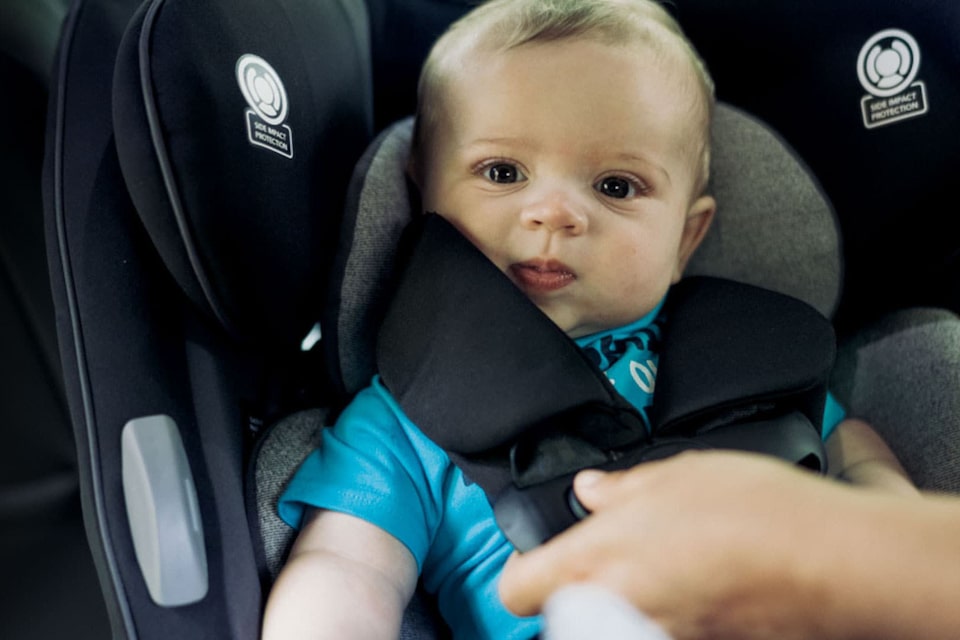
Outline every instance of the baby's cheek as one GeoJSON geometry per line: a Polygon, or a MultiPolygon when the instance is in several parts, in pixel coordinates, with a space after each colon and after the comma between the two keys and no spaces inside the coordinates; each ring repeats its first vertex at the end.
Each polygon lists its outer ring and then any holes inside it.
{"type": "Polygon", "coordinates": [[[644,315],[664,297],[672,282],[672,272],[669,268],[654,274],[640,274],[634,271],[634,277],[625,276],[621,279],[619,288],[610,287],[608,300],[612,306],[620,309],[622,313],[628,316],[635,316],[631,321],[644,315]]]}

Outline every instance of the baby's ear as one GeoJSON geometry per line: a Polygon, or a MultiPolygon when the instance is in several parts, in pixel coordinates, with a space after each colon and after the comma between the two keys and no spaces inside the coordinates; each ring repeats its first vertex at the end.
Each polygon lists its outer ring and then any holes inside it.
{"type": "Polygon", "coordinates": [[[705,195],[696,199],[691,206],[687,214],[678,252],[676,267],[673,278],[674,283],[679,281],[691,256],[703,240],[713,220],[716,209],[716,202],[712,196],[705,195]]]}

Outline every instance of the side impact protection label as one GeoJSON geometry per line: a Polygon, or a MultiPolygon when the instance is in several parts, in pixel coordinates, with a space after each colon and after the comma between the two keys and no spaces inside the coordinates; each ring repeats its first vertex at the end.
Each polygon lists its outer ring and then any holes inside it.
{"type": "Polygon", "coordinates": [[[236,66],[236,77],[241,91],[249,107],[246,111],[246,123],[248,139],[251,144],[268,149],[288,158],[293,158],[293,147],[292,130],[285,122],[288,112],[289,103],[283,83],[273,67],[262,58],[252,54],[245,54],[238,59],[236,66]]]}
{"type": "Polygon", "coordinates": [[[857,71],[860,82],[868,94],[861,99],[861,110],[865,128],[874,128],[921,115],[927,112],[928,104],[924,82],[916,79],[920,65],[920,50],[914,38],[907,32],[897,29],[887,29],[874,34],[861,48],[857,63],[857,71]]]}

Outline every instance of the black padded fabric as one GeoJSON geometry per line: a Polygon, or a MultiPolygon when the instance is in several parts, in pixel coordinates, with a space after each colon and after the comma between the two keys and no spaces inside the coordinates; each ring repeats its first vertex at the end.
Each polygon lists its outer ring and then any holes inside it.
{"type": "MultiPolygon", "coordinates": [[[[104,99],[110,92],[114,56],[120,37],[138,2],[117,0],[110,2],[76,2],[66,20],[51,88],[43,187],[50,272],[67,397],[76,443],[85,526],[114,636],[135,638],[137,631],[128,599],[147,598],[129,540],[125,540],[120,474],[119,429],[134,414],[126,402],[144,402],[157,409],[156,396],[183,391],[143,383],[141,374],[129,366],[132,359],[142,368],[161,366],[145,346],[152,309],[139,313],[142,297],[127,294],[139,292],[156,297],[152,275],[144,276],[143,261],[155,266],[154,254],[144,242],[125,194],[113,146],[111,115],[104,99]]],[[[156,347],[169,350],[171,342],[163,341],[156,347]]],[[[156,618],[144,622],[157,625],[156,618]]]]}
{"type": "Polygon", "coordinates": [[[708,63],[717,84],[718,97],[764,119],[790,143],[811,167],[836,209],[843,234],[846,270],[843,301],[835,319],[844,334],[888,311],[911,306],[940,306],[960,311],[960,220],[942,205],[953,200],[955,177],[960,170],[960,121],[955,112],[960,100],[960,4],[952,0],[845,2],[810,0],[800,3],[745,0],[676,0],[681,23],[708,63]],[[858,77],[858,58],[863,47],[876,34],[889,29],[903,30],[917,42],[919,67],[915,80],[924,83],[927,113],[870,128],[865,127],[861,103],[868,94],[858,77]]]}
{"type": "MultiPolygon", "coordinates": [[[[804,414],[819,432],[823,412],[827,380],[834,363],[836,352],[835,336],[829,321],[812,307],[796,299],[768,290],[756,289],[728,280],[690,276],[675,286],[665,310],[668,320],[664,328],[663,351],[658,370],[656,396],[650,413],[656,431],[665,435],[687,431],[694,425],[708,425],[702,431],[737,420],[736,414],[747,408],[754,410],[765,405],[775,407],[781,403],[804,414]]],[[[773,413],[782,414],[786,409],[779,406],[773,413]]]]}
{"type": "MultiPolygon", "coordinates": [[[[336,237],[329,220],[338,217],[343,187],[335,184],[342,161],[347,174],[364,147],[369,97],[362,86],[365,69],[353,69],[361,80],[324,85],[323,73],[344,74],[364,49],[361,5],[350,2],[306,2],[263,5],[277,10],[268,16],[251,7],[247,18],[279,21],[285,28],[269,42],[285,50],[310,79],[284,71],[291,113],[318,119],[312,124],[290,124],[294,137],[303,132],[303,154],[295,145],[293,161],[310,165],[317,174],[294,173],[302,203],[280,198],[287,188],[258,164],[289,159],[248,142],[243,95],[236,80],[237,45],[205,31],[205,19],[222,18],[226,34],[234,21],[244,22],[232,3],[146,2],[142,20],[155,8],[152,38],[170,37],[171,54],[183,54],[182,69],[166,68],[166,85],[148,73],[157,101],[159,121],[171,128],[149,129],[163,144],[154,147],[152,135],[141,135],[148,156],[161,147],[175,161],[165,175],[150,174],[151,163],[129,148],[123,175],[109,105],[120,39],[141,3],[137,0],[77,0],[65,27],[51,100],[44,184],[50,265],[68,402],[78,448],[85,522],[115,636],[135,638],[257,638],[264,594],[246,502],[246,466],[250,443],[261,425],[318,399],[306,391],[323,385],[323,373],[313,368],[308,382],[296,376],[310,364],[299,343],[318,314],[323,243],[336,237]],[[132,545],[121,479],[120,433],[128,420],[158,414],[170,416],[179,429],[193,476],[204,531],[209,588],[201,602],[174,608],[156,606],[149,596],[132,545]],[[246,274],[263,267],[248,284],[224,277],[238,310],[221,300],[189,299],[184,293],[196,273],[214,280],[231,259],[230,271],[246,274]],[[177,92],[176,80],[194,81],[221,49],[230,57],[226,70],[230,96],[212,96],[194,83],[195,92],[177,92]],[[230,121],[251,159],[222,158],[228,164],[236,160],[235,174],[220,164],[205,166],[209,150],[202,148],[230,121]],[[186,272],[171,254],[174,242],[195,240],[194,236],[178,237],[179,223],[212,225],[200,245],[187,245],[197,258],[217,261],[208,271],[186,272]],[[329,46],[344,46],[342,66],[335,51],[311,68],[312,57],[301,52],[314,46],[316,37],[329,46]],[[250,209],[236,215],[218,201],[239,207],[235,195],[245,191],[264,226],[259,228],[250,209]],[[181,202],[156,183],[171,175],[188,186],[181,202]],[[171,109],[184,119],[168,123],[164,99],[172,89],[187,106],[171,109]],[[318,137],[334,125],[322,119],[350,112],[342,132],[318,137]],[[175,43],[187,36],[198,52],[196,65],[175,43]],[[335,155],[306,144],[311,134],[316,145],[340,144],[335,155]],[[173,34],[164,16],[192,23],[173,34]],[[299,216],[292,224],[302,235],[293,237],[285,225],[289,215],[299,216]],[[245,314],[241,321],[225,316],[211,323],[217,312],[245,314]],[[258,243],[245,254],[237,245],[238,239],[258,243]],[[202,182],[204,172],[218,177],[214,186],[202,182]],[[142,201],[151,193],[166,198],[160,203],[142,201]],[[175,218],[174,204],[194,217],[175,218]],[[303,269],[302,273],[277,272],[278,266],[303,269]],[[251,182],[231,188],[229,176],[251,182]],[[189,117],[195,111],[208,133],[189,117]],[[333,112],[319,107],[325,98],[333,112]],[[220,99],[230,102],[219,114],[220,99]],[[128,182],[139,201],[131,201],[128,182]],[[323,29],[337,35],[322,39],[323,29]],[[145,206],[143,220],[135,205],[145,206]]],[[[137,116],[135,95],[114,105],[118,122],[137,116]]],[[[140,61],[157,62],[134,45],[122,51],[136,71],[140,61]]],[[[252,39],[266,36],[253,29],[243,32],[252,39]]]]}
{"type": "Polygon", "coordinates": [[[345,1],[253,0],[226,3],[156,0],[144,3],[120,45],[113,93],[117,148],[133,202],[165,264],[189,297],[237,338],[287,347],[303,338],[317,320],[324,293],[325,265],[335,243],[345,184],[370,135],[367,47],[362,5],[345,1]],[[247,65],[248,53],[260,57],[247,65]]]}

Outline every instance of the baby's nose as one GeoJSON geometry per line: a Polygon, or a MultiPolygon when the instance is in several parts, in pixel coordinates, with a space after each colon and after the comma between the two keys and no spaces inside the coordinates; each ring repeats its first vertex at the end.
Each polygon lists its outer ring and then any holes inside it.
{"type": "Polygon", "coordinates": [[[552,232],[561,231],[571,235],[580,235],[586,231],[588,224],[588,217],[586,211],[586,206],[573,195],[560,191],[553,191],[528,203],[524,208],[521,214],[521,219],[523,226],[529,229],[545,229],[552,232]]]}

